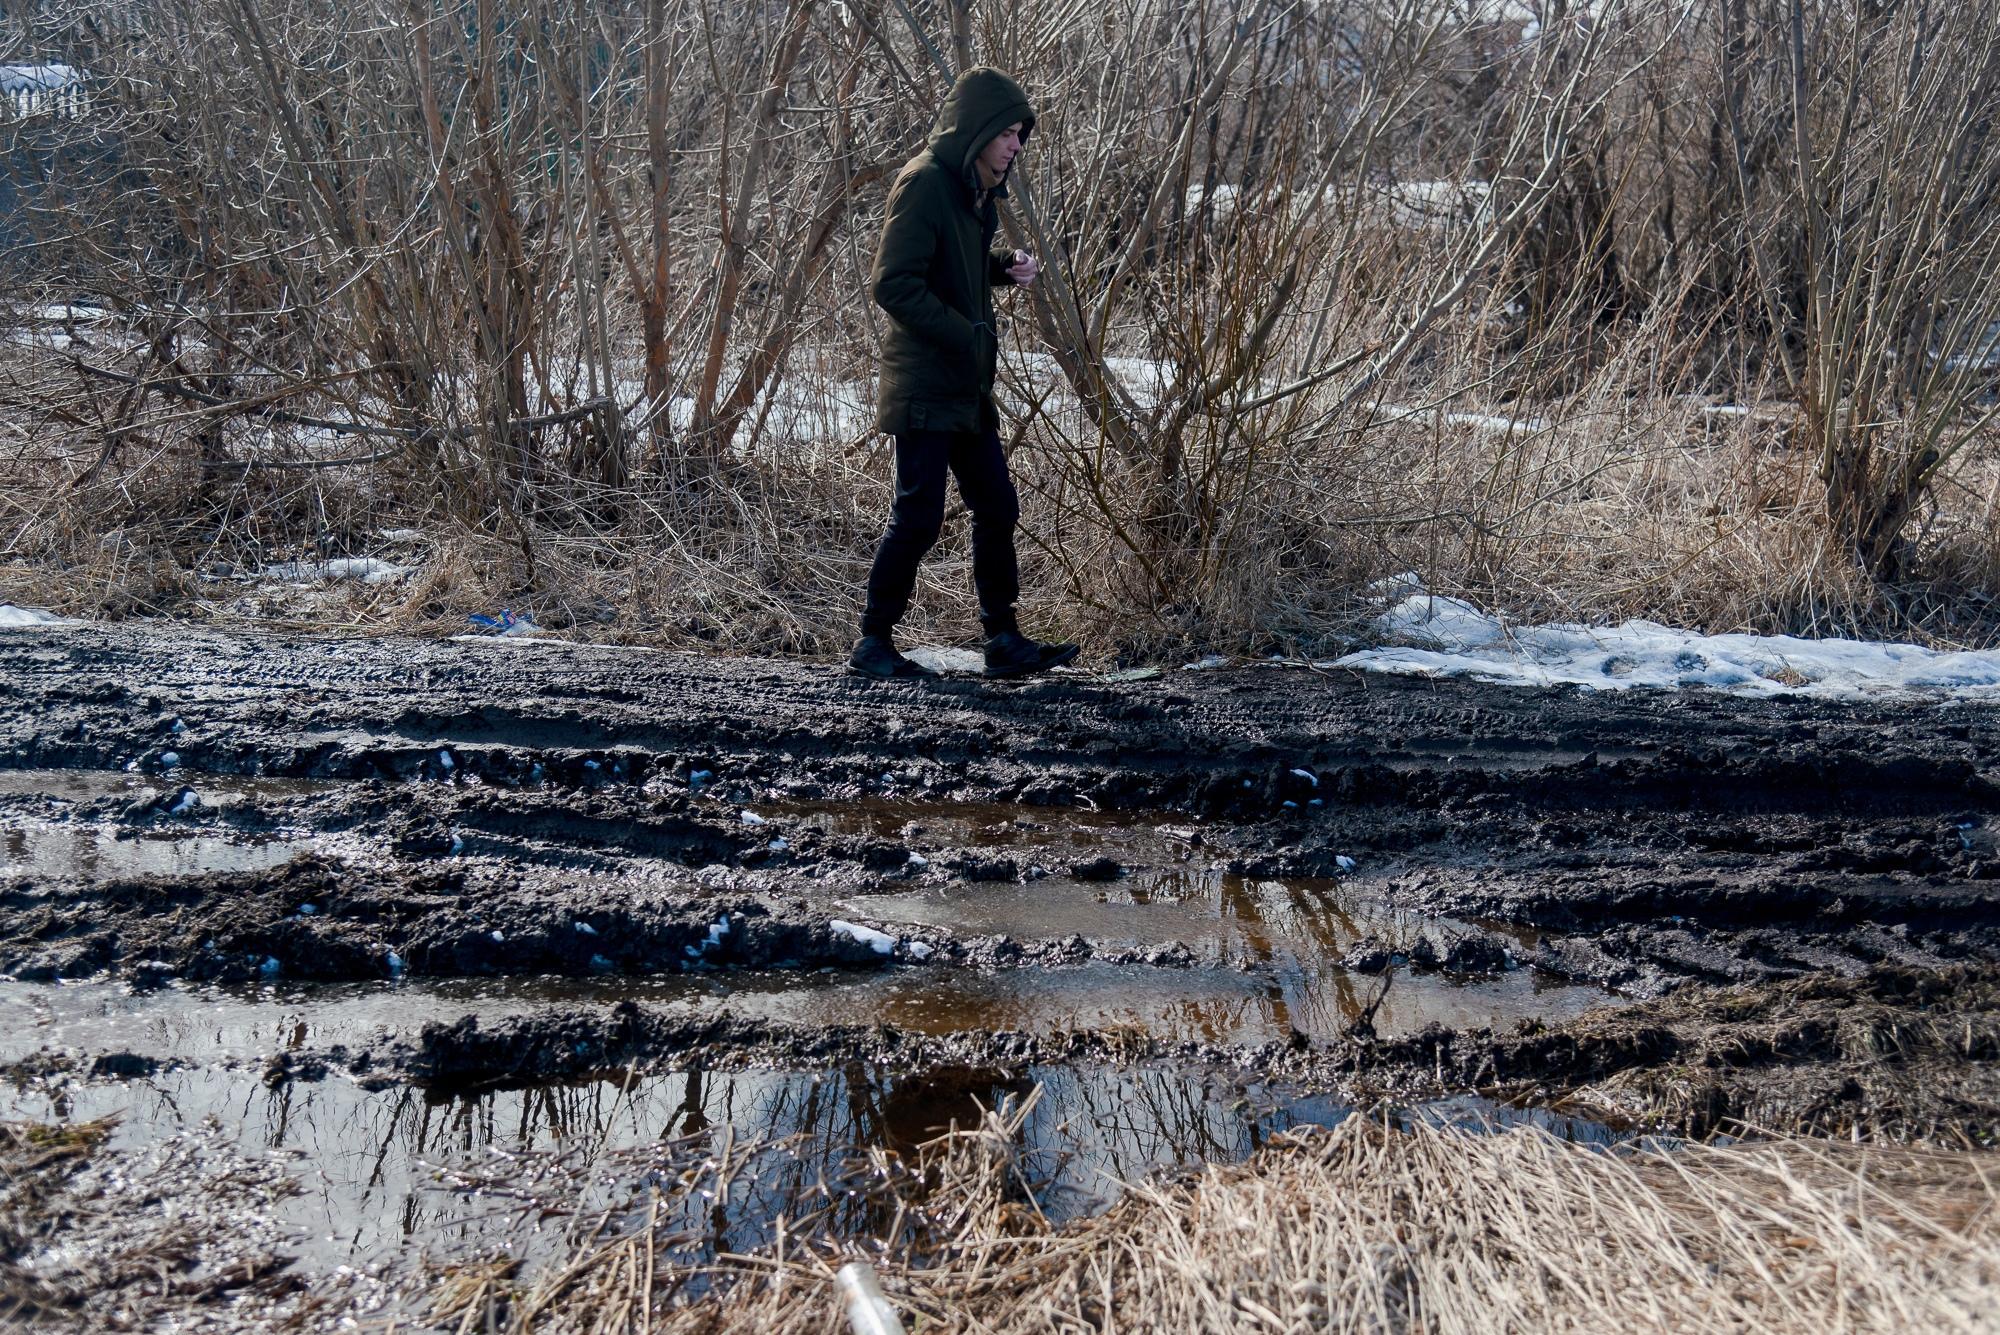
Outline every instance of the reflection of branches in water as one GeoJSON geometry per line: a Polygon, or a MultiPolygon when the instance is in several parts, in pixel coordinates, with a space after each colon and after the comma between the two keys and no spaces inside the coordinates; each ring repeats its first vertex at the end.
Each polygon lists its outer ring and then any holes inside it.
{"type": "Polygon", "coordinates": [[[1045,1187],[1047,1193],[1066,1196],[1086,1207],[1117,1198],[1119,1185],[1142,1180],[1160,1171],[1218,1158],[1234,1158],[1245,1152],[1245,1123],[1231,1100],[1224,1102],[1206,1082],[1188,1080],[1184,1072],[1138,1069],[1116,1073],[1065,1068],[1038,1068],[1030,1073],[1045,1088],[1040,1113],[1023,1128],[1029,1154],[1061,1148],[1061,1166],[1045,1187]]]}

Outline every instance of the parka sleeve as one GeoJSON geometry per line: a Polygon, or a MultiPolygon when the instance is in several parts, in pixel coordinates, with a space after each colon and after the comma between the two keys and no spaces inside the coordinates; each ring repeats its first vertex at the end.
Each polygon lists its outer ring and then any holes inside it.
{"type": "Polygon", "coordinates": [[[1015,250],[1011,247],[997,247],[990,252],[988,271],[989,283],[993,286],[1011,286],[1015,284],[1009,271],[1014,262],[1015,250]]]}
{"type": "Polygon", "coordinates": [[[974,343],[973,323],[940,299],[929,287],[929,269],[938,245],[939,210],[935,202],[927,198],[928,191],[920,175],[898,179],[889,196],[882,234],[871,276],[871,294],[875,302],[894,319],[926,339],[955,350],[969,351],[974,343]]]}

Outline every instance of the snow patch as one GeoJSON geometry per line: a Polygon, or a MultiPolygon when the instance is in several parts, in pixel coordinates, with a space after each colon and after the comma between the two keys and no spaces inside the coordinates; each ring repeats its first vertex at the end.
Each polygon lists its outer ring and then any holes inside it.
{"type": "Polygon", "coordinates": [[[1511,685],[1571,685],[1596,690],[1708,688],[1752,696],[1798,695],[1831,699],[1903,694],[1936,695],[1985,700],[2000,697],[2000,651],[1938,651],[1911,644],[1739,634],[1706,635],[1639,619],[1608,627],[1566,623],[1514,627],[1460,599],[1418,593],[1400,600],[1375,621],[1374,630],[1393,645],[1360,651],[1318,666],[1349,667],[1404,675],[1458,677],[1511,685]]]}
{"type": "Polygon", "coordinates": [[[288,583],[308,583],[350,580],[371,584],[393,582],[407,577],[414,568],[371,557],[358,557],[313,562],[297,561],[281,563],[264,568],[262,578],[288,583]]]}
{"type": "Polygon", "coordinates": [[[56,626],[81,624],[72,620],[60,617],[45,609],[25,607],[9,604],[0,604],[0,628],[17,628],[39,626],[56,626]]]}
{"type": "Polygon", "coordinates": [[[842,920],[830,920],[828,925],[835,934],[847,937],[873,949],[876,953],[886,955],[892,953],[896,944],[896,938],[880,931],[842,920]]]}

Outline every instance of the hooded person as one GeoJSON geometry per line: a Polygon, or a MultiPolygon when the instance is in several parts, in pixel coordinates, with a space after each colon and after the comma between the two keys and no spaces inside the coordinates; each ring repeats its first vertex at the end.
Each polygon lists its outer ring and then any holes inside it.
{"type": "Polygon", "coordinates": [[[1039,269],[1032,255],[995,245],[998,208],[1013,161],[1035,126],[1035,113],[1019,83],[997,70],[980,66],[962,73],[946,96],[926,148],[903,167],[890,188],[881,238],[871,274],[871,296],[889,317],[882,352],[876,426],[895,439],[896,489],[891,516],[871,567],[859,640],[849,661],[850,672],[882,678],[936,675],[896,651],[892,636],[911,599],[919,563],[939,538],[950,472],[972,516],[973,579],[985,635],[985,673],[993,677],[1019,676],[1067,663],[1078,654],[1074,644],[1041,644],[1021,634],[1014,613],[1019,591],[1014,536],[1019,507],[999,435],[993,396],[998,347],[993,287],[1030,285],[1039,269]]]}

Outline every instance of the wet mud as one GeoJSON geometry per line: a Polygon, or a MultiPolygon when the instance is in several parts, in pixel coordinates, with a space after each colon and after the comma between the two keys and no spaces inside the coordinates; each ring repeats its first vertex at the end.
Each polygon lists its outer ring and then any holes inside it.
{"type": "MultiPolygon", "coordinates": [[[[1379,1105],[1558,1120],[1566,1135],[1802,1133],[1990,1144],[2000,1129],[2000,712],[1974,706],[1512,690],[1265,665],[1116,682],[1077,672],[1017,683],[864,683],[813,665],[532,643],[358,642],[90,627],[0,633],[0,1116],[21,1187],[0,1204],[0,1308],[89,1325],[106,1311],[46,1229],[153,1163],[190,1217],[256,1205],[239,1255],[209,1257],[193,1234],[166,1249],[191,1301],[296,1303],[338,1281],[348,1315],[389,1299],[360,1260],[420,1248],[463,1257],[501,1238],[435,1183],[490,1153],[633,1152],[754,1122],[820,1182],[1041,1085],[1048,1119],[1040,1148],[1082,1176],[1050,1176],[1046,1208],[1101,1209],[1084,1184],[1243,1155],[1279,1127],[1379,1105]],[[44,1163],[28,1140],[76,1135],[44,1163]]],[[[798,1197],[778,1168],[714,1246],[750,1246],[798,1197]]]]}

